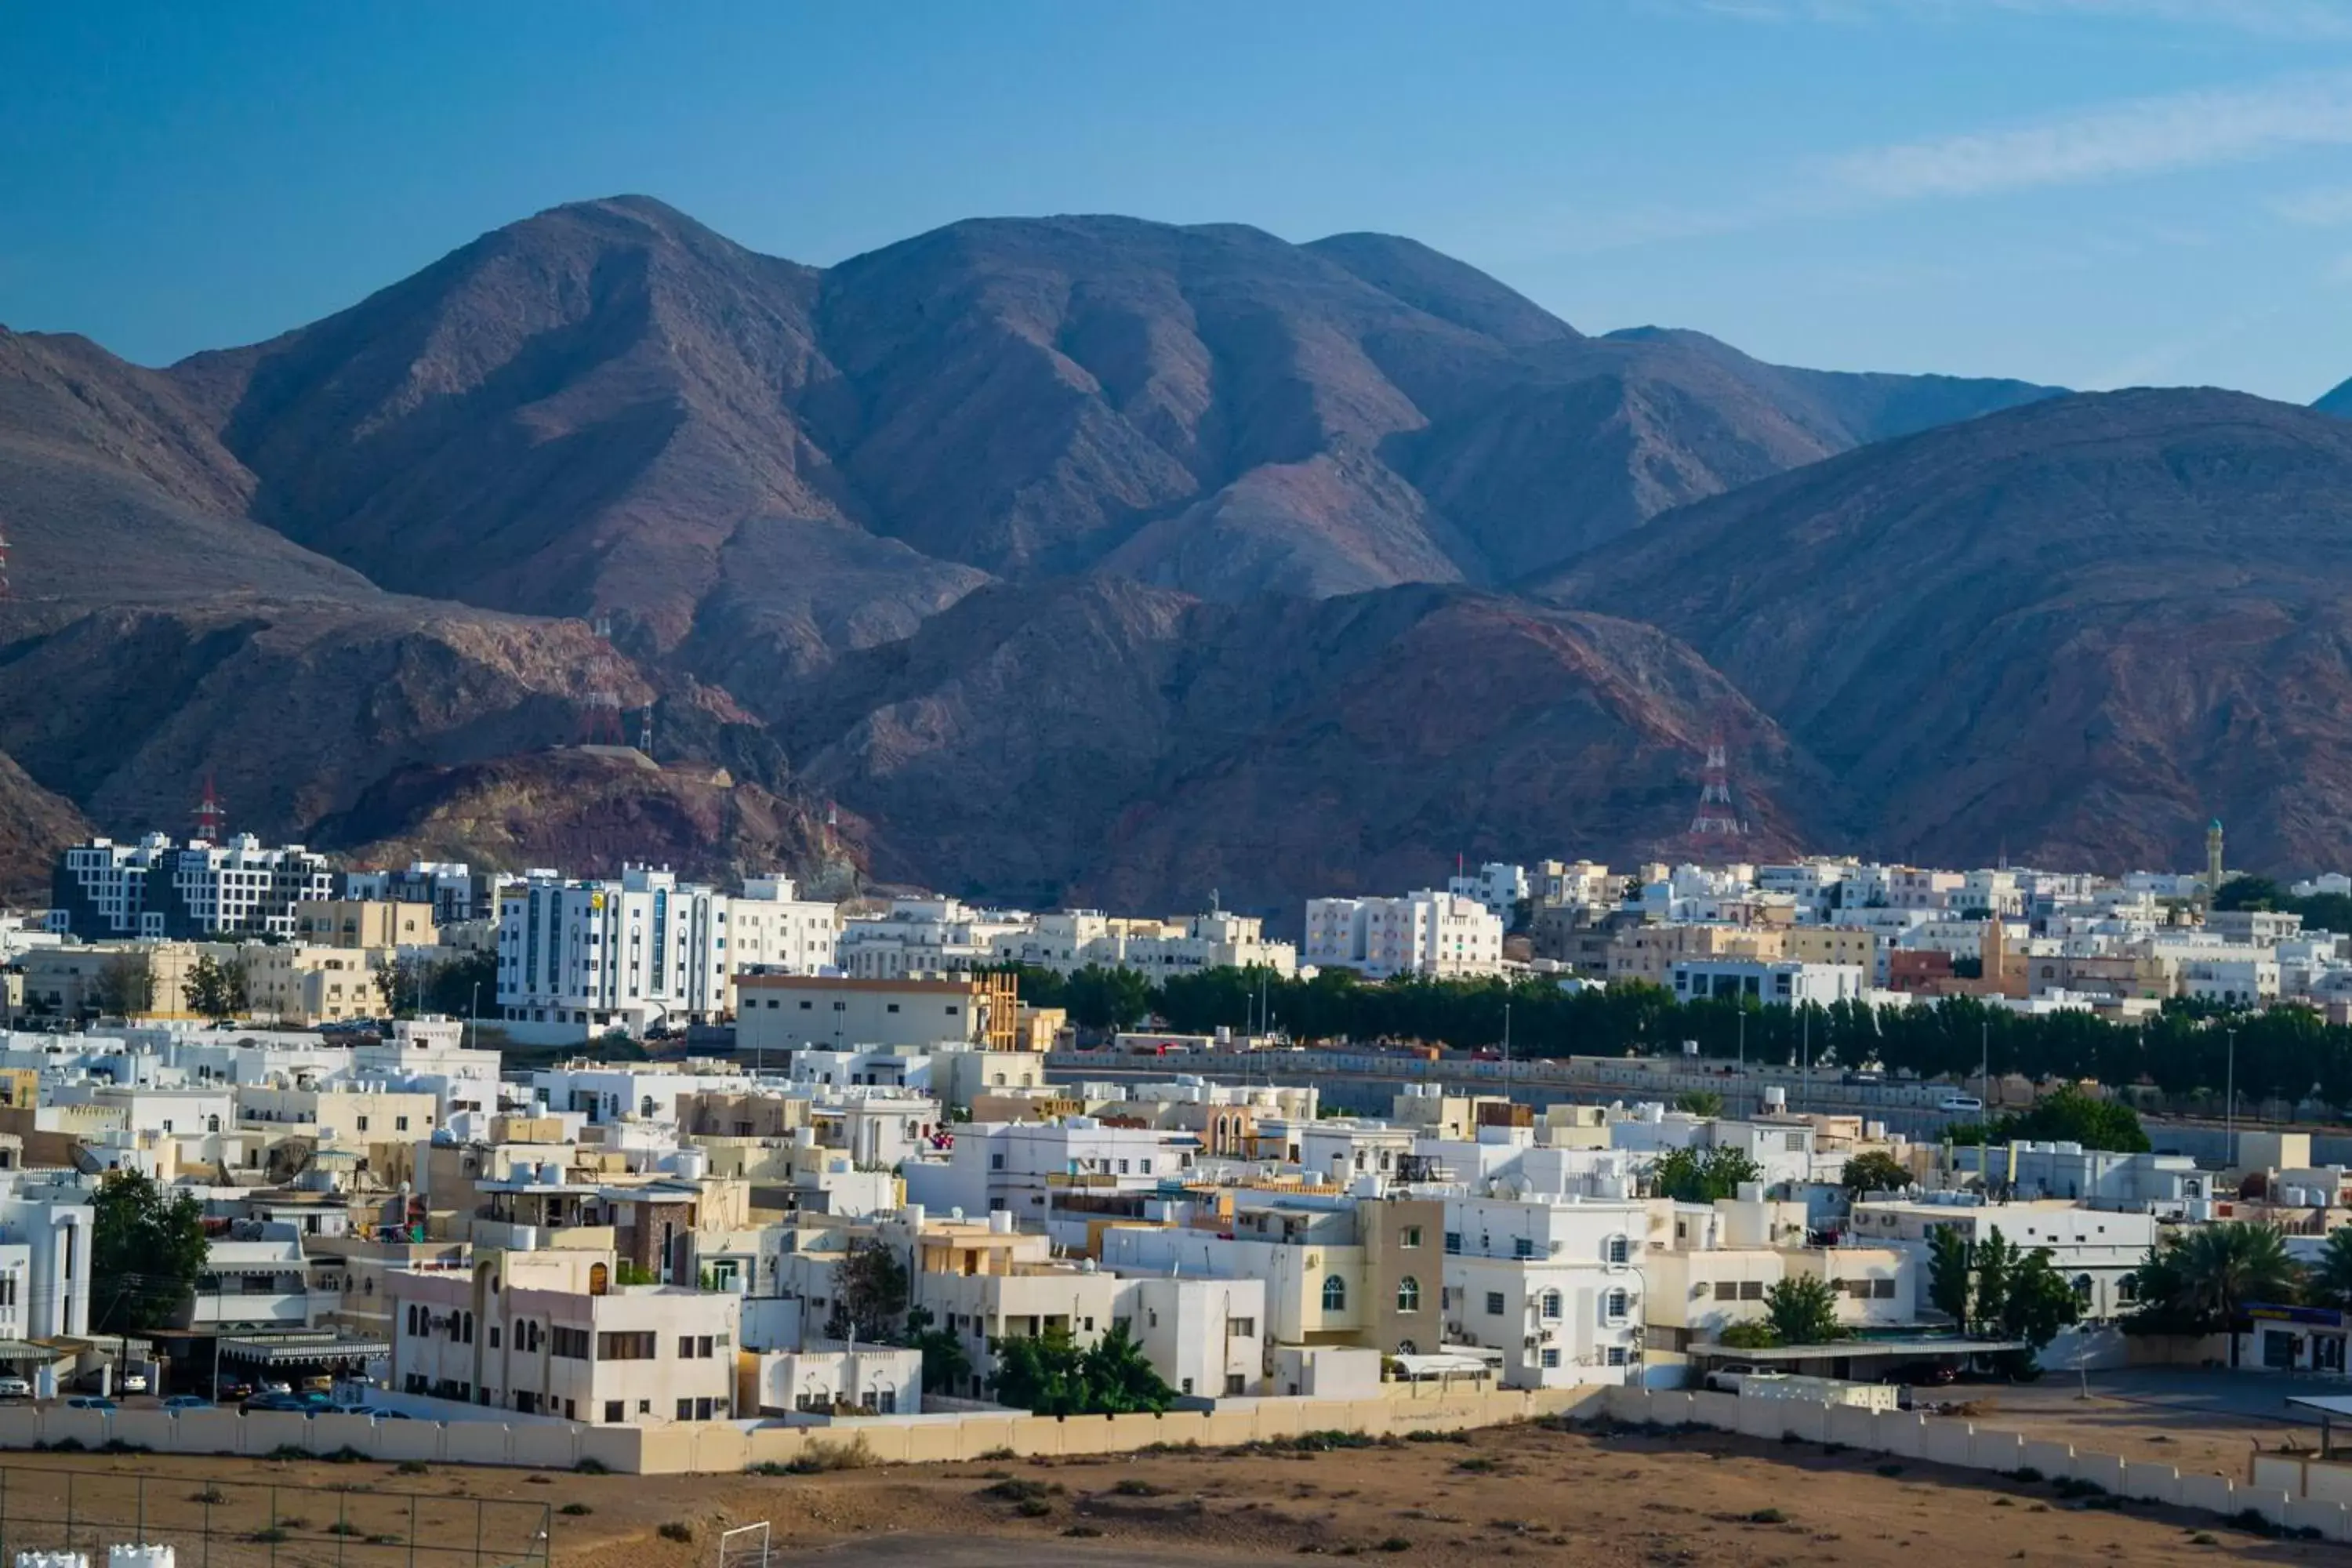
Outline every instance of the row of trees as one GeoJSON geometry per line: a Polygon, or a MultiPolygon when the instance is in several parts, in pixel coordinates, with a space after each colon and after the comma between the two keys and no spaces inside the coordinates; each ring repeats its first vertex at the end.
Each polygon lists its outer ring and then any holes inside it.
{"type": "MultiPolygon", "coordinates": [[[[486,993],[495,999],[498,963],[494,953],[481,952],[436,961],[404,957],[370,973],[377,1006],[393,1017],[413,1017],[423,1012],[467,1017],[486,993]]],[[[252,1008],[248,969],[245,960],[204,954],[190,966],[180,988],[187,1011],[218,1023],[248,1014],[252,1008]]],[[[100,1015],[125,1017],[154,1012],[158,1003],[158,984],[152,957],[144,952],[122,952],[111,958],[92,979],[88,999],[100,1015]]]]}
{"type": "Polygon", "coordinates": [[[1158,984],[1133,972],[1090,967],[1066,978],[1035,967],[1015,966],[1024,1000],[1068,1009],[1075,1023],[1089,1030],[1128,1029],[1154,1016],[1172,1030],[1194,1034],[1269,1024],[1303,1041],[1418,1041],[1466,1049],[1503,1045],[1517,1058],[1678,1054],[1688,1040],[1707,1057],[1830,1070],[1870,1065],[1927,1078],[1974,1079],[1979,1070],[2152,1086],[2172,1096],[2221,1095],[2234,1049],[2236,1087],[2242,1097],[2352,1105],[2352,1027],[2327,1025],[2315,1010],[2291,1005],[2242,1013],[2175,1002],[2147,1022],[2115,1023],[2084,1011],[2028,1016],[1963,996],[1929,1005],[1878,1007],[1854,1001],[1795,1008],[1727,997],[1682,1002],[1659,986],[1623,983],[1570,993],[1546,980],[1362,980],[1350,971],[1325,969],[1311,979],[1286,978],[1263,969],[1218,969],[1170,977],[1158,984]]]}
{"type": "Polygon", "coordinates": [[[1930,1234],[1928,1291],[1930,1303],[1965,1331],[1987,1337],[2024,1341],[2032,1352],[2011,1352],[2012,1370],[2022,1372],[2032,1364],[2033,1353],[2047,1346],[2061,1330],[2079,1321],[2083,1303],[2071,1284],[2054,1269],[2047,1248],[2022,1249],[2009,1241],[1996,1226],[1982,1241],[1971,1242],[1955,1226],[1939,1226],[1930,1234]]]}

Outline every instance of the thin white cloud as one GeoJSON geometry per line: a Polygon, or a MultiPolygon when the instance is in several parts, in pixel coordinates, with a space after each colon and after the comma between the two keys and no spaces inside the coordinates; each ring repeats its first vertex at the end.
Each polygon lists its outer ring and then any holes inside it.
{"type": "Polygon", "coordinates": [[[2352,224],[2352,184],[2311,189],[2282,195],[2269,203],[2272,212],[2292,223],[2310,227],[2336,227],[2352,224]]]}
{"type": "Polygon", "coordinates": [[[1831,161],[1826,172],[1832,183],[1864,199],[1895,201],[1943,196],[1973,196],[2231,163],[2311,146],[2352,143],[2352,75],[2301,76],[2252,87],[2192,91],[2134,100],[2037,123],[1916,142],[1853,153],[1831,161]]]}
{"type": "Polygon", "coordinates": [[[2213,27],[2263,37],[2301,39],[2352,39],[2352,10],[2338,0],[1685,0],[1681,8],[1747,21],[1786,23],[1808,21],[1851,25],[1885,21],[1923,20],[1946,23],[1982,19],[1988,14],[2030,16],[2070,16],[2135,24],[2156,22],[2213,27]]]}

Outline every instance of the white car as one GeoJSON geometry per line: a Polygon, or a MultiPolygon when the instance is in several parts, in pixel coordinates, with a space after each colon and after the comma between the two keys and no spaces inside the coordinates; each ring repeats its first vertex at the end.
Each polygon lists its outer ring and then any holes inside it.
{"type": "Polygon", "coordinates": [[[121,1380],[119,1391],[127,1394],[143,1394],[149,1391],[149,1380],[146,1374],[133,1372],[125,1373],[121,1380]]]}
{"type": "Polygon", "coordinates": [[[29,1381],[20,1377],[7,1376],[0,1378],[0,1399],[16,1399],[30,1398],[32,1392],[29,1381]]]}
{"type": "Polygon", "coordinates": [[[1948,1094],[1938,1100],[1937,1110],[1946,1112],[1981,1112],[1984,1108],[1982,1100],[1976,1097],[1959,1094],[1948,1094]]]}

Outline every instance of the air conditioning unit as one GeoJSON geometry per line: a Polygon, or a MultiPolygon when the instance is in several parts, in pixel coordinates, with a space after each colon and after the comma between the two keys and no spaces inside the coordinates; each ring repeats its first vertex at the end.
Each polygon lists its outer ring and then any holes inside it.
{"type": "Polygon", "coordinates": [[[1538,1347],[1541,1342],[1541,1335],[1530,1334],[1524,1337],[1523,1342],[1523,1348],[1531,1350],[1538,1347]]]}

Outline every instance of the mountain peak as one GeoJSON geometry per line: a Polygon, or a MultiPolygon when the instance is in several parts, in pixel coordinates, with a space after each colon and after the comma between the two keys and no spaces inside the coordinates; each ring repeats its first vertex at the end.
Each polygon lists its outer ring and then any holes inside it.
{"type": "Polygon", "coordinates": [[[1579,339],[1577,330],[1479,269],[1409,237],[1371,232],[1352,232],[1326,237],[1302,247],[1332,261],[1370,285],[1426,313],[1518,347],[1579,339]]]}

